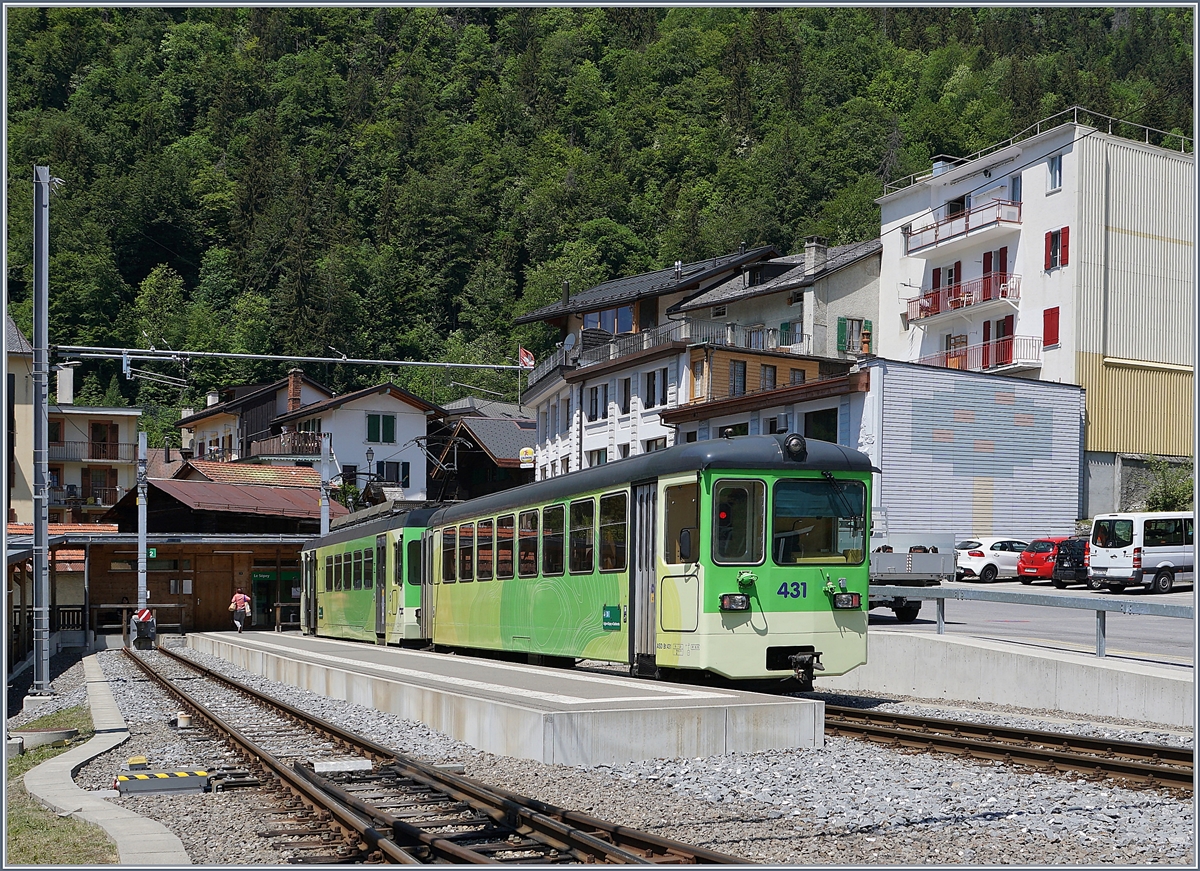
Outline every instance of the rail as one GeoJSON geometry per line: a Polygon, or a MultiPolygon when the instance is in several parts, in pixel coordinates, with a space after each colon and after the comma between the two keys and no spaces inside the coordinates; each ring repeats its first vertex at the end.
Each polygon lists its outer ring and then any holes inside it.
{"type": "Polygon", "coordinates": [[[250,456],[319,456],[321,452],[321,442],[322,434],[317,432],[298,432],[282,433],[266,439],[251,441],[250,446],[250,456]]]}
{"type": "Polygon", "coordinates": [[[1042,338],[1037,336],[1010,336],[925,356],[917,360],[917,364],[972,371],[982,371],[1010,366],[1023,366],[1036,367],[1041,365],[1042,338]]]}
{"type": "Polygon", "coordinates": [[[937,634],[945,634],[945,603],[946,599],[984,601],[1045,607],[1054,607],[1094,611],[1096,615],[1096,657],[1105,657],[1107,612],[1186,619],[1194,619],[1194,606],[1126,598],[1077,596],[1043,593],[939,587],[913,587],[886,585],[870,585],[870,595],[901,597],[908,599],[937,600],[937,634]]]}
{"type": "Polygon", "coordinates": [[[910,255],[923,250],[999,223],[1021,224],[1021,203],[1001,200],[994,200],[968,210],[945,216],[919,228],[913,228],[905,232],[906,253],[910,255]]]}
{"type": "Polygon", "coordinates": [[[908,319],[912,321],[992,301],[1006,299],[1016,304],[1020,297],[1021,276],[992,271],[978,279],[926,290],[919,296],[907,299],[908,319]]]}
{"type": "Polygon", "coordinates": [[[59,461],[76,462],[98,460],[132,463],[136,461],[136,443],[126,443],[83,441],[68,441],[49,444],[47,456],[50,461],[59,461]]]}

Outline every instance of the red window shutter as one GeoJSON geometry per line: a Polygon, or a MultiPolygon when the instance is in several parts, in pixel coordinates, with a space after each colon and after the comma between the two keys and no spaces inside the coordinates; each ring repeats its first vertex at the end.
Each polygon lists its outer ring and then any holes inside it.
{"type": "Polygon", "coordinates": [[[1003,319],[1003,329],[1004,327],[1003,336],[1006,337],[1013,336],[1015,316],[1010,314],[1003,319]]]}
{"type": "Polygon", "coordinates": [[[1069,227],[1064,227],[1061,229],[1060,258],[1060,265],[1064,266],[1068,265],[1069,259],[1069,227]]]}
{"type": "Polygon", "coordinates": [[[995,270],[1005,277],[1007,274],[1007,247],[1002,247],[998,253],[998,263],[995,270]]]}
{"type": "Polygon", "coordinates": [[[991,340],[991,322],[992,321],[988,320],[983,322],[983,342],[986,343],[991,340]]]}
{"type": "Polygon", "coordinates": [[[1052,232],[1046,232],[1045,238],[1044,270],[1048,272],[1051,268],[1052,244],[1052,232]]]}
{"type": "Polygon", "coordinates": [[[932,275],[932,288],[936,289],[941,286],[941,275],[942,271],[941,268],[934,268],[932,275]]]}
{"type": "Polygon", "coordinates": [[[1055,345],[1059,343],[1059,307],[1044,309],[1043,340],[1043,346],[1047,347],[1055,345]]]}
{"type": "Polygon", "coordinates": [[[961,261],[956,261],[954,265],[954,284],[961,284],[963,279],[962,272],[962,266],[961,261]]]}
{"type": "Polygon", "coordinates": [[[985,276],[989,274],[993,271],[993,253],[989,251],[984,253],[983,258],[983,273],[985,276]]]}

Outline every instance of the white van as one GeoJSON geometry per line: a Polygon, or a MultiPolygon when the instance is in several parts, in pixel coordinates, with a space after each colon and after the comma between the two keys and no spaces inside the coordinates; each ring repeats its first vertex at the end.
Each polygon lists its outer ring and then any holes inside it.
{"type": "Polygon", "coordinates": [[[1147,586],[1153,593],[1169,593],[1176,582],[1193,583],[1193,517],[1191,513],[1174,512],[1107,513],[1095,517],[1086,554],[1089,580],[1093,589],[1102,584],[1115,591],[1134,585],[1147,586]]]}

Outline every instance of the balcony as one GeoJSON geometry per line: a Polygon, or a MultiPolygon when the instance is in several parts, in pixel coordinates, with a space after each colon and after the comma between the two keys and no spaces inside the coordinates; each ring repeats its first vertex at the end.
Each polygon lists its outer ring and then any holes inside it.
{"type": "Polygon", "coordinates": [[[86,441],[71,441],[48,445],[48,458],[51,461],[84,462],[95,460],[132,463],[136,461],[136,443],[117,443],[86,441]]]}
{"type": "Polygon", "coordinates": [[[1015,308],[1019,304],[1021,276],[994,272],[971,281],[928,290],[919,296],[907,299],[907,316],[911,322],[994,302],[1004,302],[1015,308]]]}
{"type": "Polygon", "coordinates": [[[319,456],[321,452],[321,442],[322,434],[317,432],[287,432],[262,440],[252,441],[250,445],[250,457],[271,456],[319,456]]]}
{"type": "Polygon", "coordinates": [[[531,386],[559,366],[572,365],[582,368],[612,361],[640,352],[677,342],[692,344],[710,344],[756,350],[765,350],[811,356],[813,352],[812,336],[790,331],[783,332],[777,327],[751,327],[693,319],[681,319],[648,330],[619,336],[606,344],[580,352],[574,359],[562,348],[531,371],[529,382],[531,386]]]}
{"type": "Polygon", "coordinates": [[[1042,347],[1042,338],[1037,336],[1011,336],[919,358],[916,363],[946,368],[974,371],[1001,372],[1008,373],[1041,368],[1040,354],[1042,347]]]}
{"type": "Polygon", "coordinates": [[[239,459],[239,452],[234,448],[222,448],[206,447],[202,444],[198,444],[195,459],[197,460],[213,462],[229,462],[239,459]]]}
{"type": "Polygon", "coordinates": [[[918,228],[914,227],[905,232],[906,253],[911,256],[921,252],[936,249],[938,254],[946,253],[979,241],[980,237],[993,238],[1015,231],[1019,231],[1021,223],[1021,203],[1002,200],[993,200],[969,210],[949,215],[918,228]]]}
{"type": "Polygon", "coordinates": [[[79,485],[69,484],[64,487],[52,487],[48,488],[49,505],[55,507],[85,508],[90,507],[110,507],[122,498],[127,491],[122,487],[106,488],[89,488],[85,493],[79,485]]]}

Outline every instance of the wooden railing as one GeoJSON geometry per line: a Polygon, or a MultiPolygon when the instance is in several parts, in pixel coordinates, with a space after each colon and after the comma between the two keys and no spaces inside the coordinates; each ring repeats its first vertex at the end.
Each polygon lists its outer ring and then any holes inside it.
{"type": "Polygon", "coordinates": [[[1017,302],[1020,296],[1021,276],[992,272],[974,280],[926,290],[920,296],[907,299],[908,319],[912,321],[994,300],[1007,299],[1017,302]]]}
{"type": "Polygon", "coordinates": [[[1014,365],[1041,366],[1040,352],[1042,347],[1042,338],[1035,336],[1012,336],[923,357],[915,361],[920,364],[974,371],[980,371],[1014,365]]]}
{"type": "Polygon", "coordinates": [[[48,444],[48,460],[56,461],[79,462],[93,460],[100,460],[133,463],[136,459],[136,443],[122,443],[87,441],[71,441],[48,444]]]}
{"type": "Polygon", "coordinates": [[[313,432],[288,432],[276,435],[269,438],[251,442],[250,449],[250,456],[267,456],[290,455],[317,456],[321,454],[321,433],[313,432]]]}
{"type": "Polygon", "coordinates": [[[919,228],[912,228],[905,233],[907,254],[911,254],[986,227],[1003,222],[1017,224],[1021,223],[1021,203],[1002,200],[993,200],[969,210],[946,216],[919,228]]]}

